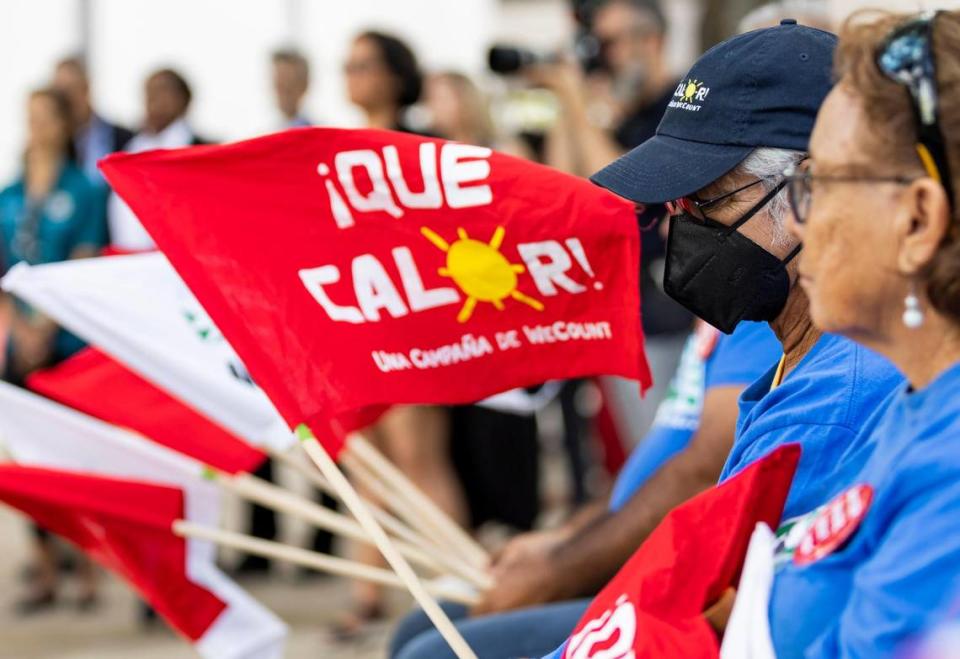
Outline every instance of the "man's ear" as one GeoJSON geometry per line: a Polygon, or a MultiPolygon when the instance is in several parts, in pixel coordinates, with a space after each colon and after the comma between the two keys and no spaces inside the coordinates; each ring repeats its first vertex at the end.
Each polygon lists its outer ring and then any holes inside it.
{"type": "Polygon", "coordinates": [[[930,178],[922,178],[911,183],[902,196],[902,206],[894,223],[894,227],[900,240],[900,247],[898,255],[898,268],[901,274],[909,276],[916,274],[933,259],[939,246],[949,231],[951,211],[944,188],[937,182],[930,178]]]}

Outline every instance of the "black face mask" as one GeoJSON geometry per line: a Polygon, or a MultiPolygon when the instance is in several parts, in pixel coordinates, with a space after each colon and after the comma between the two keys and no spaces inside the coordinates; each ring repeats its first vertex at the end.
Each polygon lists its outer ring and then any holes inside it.
{"type": "Polygon", "coordinates": [[[775,319],[784,308],[790,289],[790,281],[785,267],[801,249],[800,244],[782,261],[736,230],[767,204],[783,188],[781,183],[732,225],[727,226],[706,217],[702,220],[685,213],[670,217],[664,277],[665,292],[697,316],[725,333],[730,335],[741,320],[768,321],[775,319]]]}

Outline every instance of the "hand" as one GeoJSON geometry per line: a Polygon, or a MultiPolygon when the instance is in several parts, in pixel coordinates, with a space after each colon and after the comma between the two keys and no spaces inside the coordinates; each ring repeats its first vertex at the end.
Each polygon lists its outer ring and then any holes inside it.
{"type": "Polygon", "coordinates": [[[719,638],[723,637],[727,625],[736,599],[736,590],[733,588],[728,588],[715,603],[704,612],[703,615],[714,630],[719,638]]]}
{"type": "Polygon", "coordinates": [[[480,595],[481,599],[473,608],[471,615],[488,615],[544,603],[557,600],[554,589],[555,581],[560,576],[548,556],[528,555],[513,561],[509,566],[501,566],[494,569],[494,586],[480,595]]]}
{"type": "Polygon", "coordinates": [[[512,565],[522,563],[526,560],[548,557],[550,553],[566,539],[568,534],[561,528],[520,534],[512,539],[498,552],[494,555],[490,567],[495,579],[502,572],[506,572],[512,565]]]}
{"type": "Polygon", "coordinates": [[[50,357],[53,347],[53,333],[45,326],[35,326],[30,323],[17,320],[11,325],[11,336],[14,346],[13,360],[17,371],[27,373],[41,367],[50,357]]]}
{"type": "Polygon", "coordinates": [[[537,64],[525,68],[523,72],[525,78],[533,85],[553,91],[561,102],[566,102],[583,99],[586,83],[582,71],[577,63],[570,61],[553,62],[537,64]]]}
{"type": "Polygon", "coordinates": [[[552,586],[558,577],[550,559],[551,552],[566,539],[567,535],[562,529],[521,534],[513,539],[499,552],[494,556],[491,571],[495,585],[483,594],[482,598],[472,612],[476,615],[486,615],[551,601],[552,586]]]}

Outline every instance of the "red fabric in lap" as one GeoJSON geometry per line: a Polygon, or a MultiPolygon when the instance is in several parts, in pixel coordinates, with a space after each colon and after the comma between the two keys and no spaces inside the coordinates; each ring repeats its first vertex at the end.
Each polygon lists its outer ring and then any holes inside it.
{"type": "Polygon", "coordinates": [[[560,656],[566,659],[588,659],[592,657],[621,657],[632,648],[635,659],[718,658],[719,646],[716,636],[702,615],[728,588],[737,586],[752,531],[760,521],[776,529],[800,455],[799,444],[783,446],[747,468],[736,476],[680,505],[670,512],[614,578],[591,603],[560,656]],[[605,653],[615,647],[619,652],[605,653]]]}

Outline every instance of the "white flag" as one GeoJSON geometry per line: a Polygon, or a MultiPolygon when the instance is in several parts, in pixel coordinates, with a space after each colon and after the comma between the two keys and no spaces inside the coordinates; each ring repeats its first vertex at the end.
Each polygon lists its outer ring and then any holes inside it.
{"type": "Polygon", "coordinates": [[[253,383],[238,357],[162,254],[158,253],[94,258],[34,266],[16,264],[3,279],[2,287],[40,310],[74,333],[148,380],[253,445],[284,450],[296,442],[293,434],[262,390],[253,383]]]}

